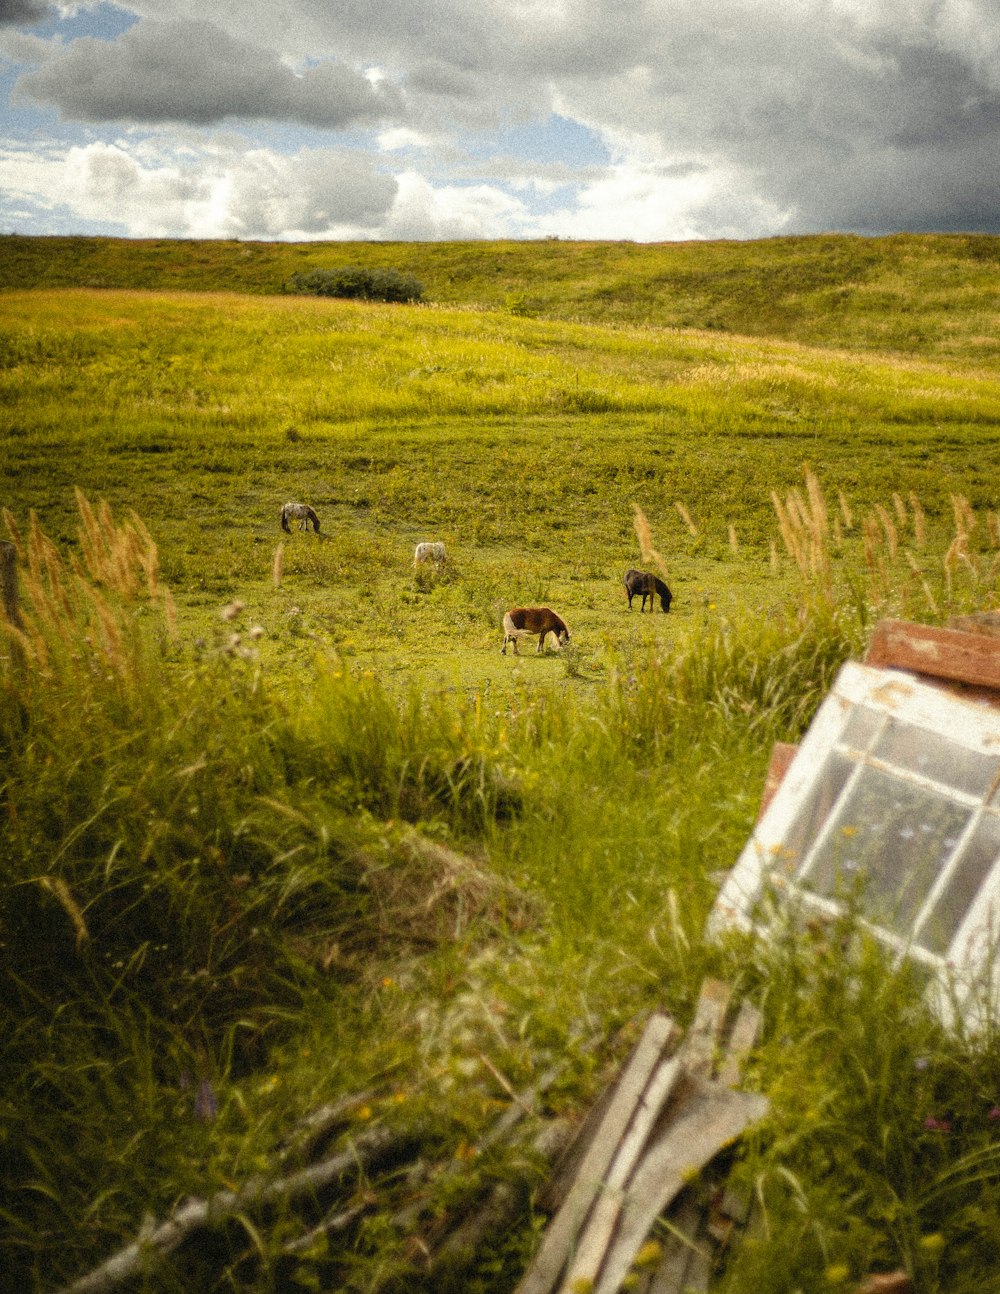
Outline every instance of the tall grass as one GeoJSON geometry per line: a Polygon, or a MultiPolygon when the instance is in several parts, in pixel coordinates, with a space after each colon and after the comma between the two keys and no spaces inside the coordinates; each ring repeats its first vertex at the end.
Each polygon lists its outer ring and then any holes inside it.
{"type": "MultiPolygon", "coordinates": [[[[4,1039],[0,1047],[0,1106],[9,1189],[0,1216],[16,1288],[46,1290],[85,1269],[177,1199],[255,1171],[306,1102],[374,1086],[380,1119],[412,1120],[428,1148],[475,1143],[498,1099],[494,1070],[516,1086],[564,1051],[574,1060],[561,1100],[577,1104],[594,1094],[596,1058],[581,1051],[581,1037],[610,1038],[611,1057],[625,1050],[635,1019],[663,1004],[685,1022],[705,972],[723,973],[764,1003],[768,1028],[752,1079],[771,1094],[775,1117],[748,1146],[742,1172],[765,1206],[766,1230],[731,1270],[730,1288],[825,1289],[838,1272],[904,1262],[927,1288],[971,1289],[990,1272],[981,1250],[1000,1218],[1000,1160],[993,1147],[997,1039],[944,1037],[904,974],[892,975],[849,928],[770,946],[709,947],[701,935],[719,871],[731,865],[752,825],[771,742],[800,736],[842,659],[863,650],[866,626],[887,610],[931,617],[997,603],[997,523],[956,493],[944,520],[900,492],[880,507],[831,506],[810,470],[801,488],[776,494],[775,523],[798,590],[790,605],[720,618],[706,608],[684,636],[629,650],[608,644],[604,673],[584,687],[524,675],[498,694],[390,687],[330,650],[313,659],[294,686],[272,685],[249,614],[236,601],[215,607],[213,632],[194,642],[177,628],[157,549],[144,523],[78,494],[76,542],[56,545],[36,518],[6,524],[20,555],[21,625],[4,624],[0,663],[0,781],[4,1039]]],[[[388,1224],[388,1202],[356,1248],[310,1259],[301,1279],[375,1289],[420,1288],[421,1278],[388,1224]]],[[[262,1237],[255,1259],[220,1274],[181,1254],[164,1287],[255,1291],[282,1285],[278,1233],[262,1237]]],[[[505,1252],[480,1256],[482,1288],[512,1287],[525,1234],[505,1252]]],[[[642,509],[632,514],[642,557],[668,565],[642,509]]],[[[279,592],[313,550],[290,542],[279,592]]],[[[424,593],[450,608],[462,582],[424,593]]],[[[472,1170],[440,1205],[476,1187],[472,1170]]]]}

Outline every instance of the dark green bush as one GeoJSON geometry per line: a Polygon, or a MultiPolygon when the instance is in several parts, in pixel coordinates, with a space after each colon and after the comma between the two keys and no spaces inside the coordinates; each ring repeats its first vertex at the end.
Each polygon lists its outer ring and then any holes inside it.
{"type": "Polygon", "coordinates": [[[352,299],[373,300],[391,302],[414,302],[422,299],[423,287],[415,277],[390,269],[369,269],[352,265],[333,269],[317,269],[292,275],[286,285],[286,290],[292,293],[352,299]]]}

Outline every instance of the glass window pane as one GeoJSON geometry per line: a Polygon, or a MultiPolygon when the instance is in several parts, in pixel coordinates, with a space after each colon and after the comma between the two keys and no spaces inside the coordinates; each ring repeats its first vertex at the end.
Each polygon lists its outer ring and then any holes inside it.
{"type": "Polygon", "coordinates": [[[950,740],[939,734],[890,718],[872,753],[876,757],[979,798],[983,797],[991,786],[1000,768],[1000,758],[995,754],[986,754],[950,740]]]}
{"type": "Polygon", "coordinates": [[[841,744],[860,751],[866,751],[878,731],[887,720],[885,714],[866,706],[857,705],[853,708],[840,740],[841,744]]]}
{"type": "Polygon", "coordinates": [[[945,954],[987,876],[1000,858],[1000,818],[986,813],[977,825],[958,863],[957,867],[935,904],[933,911],[919,933],[917,941],[922,947],[941,955],[945,954]]]}
{"type": "Polygon", "coordinates": [[[972,811],[934,792],[923,789],[870,766],[864,770],[838,812],[830,832],[800,883],[817,894],[848,900],[856,896],[863,916],[905,938],[910,935],[915,917],[947,859],[953,851],[972,811]]]}
{"type": "Polygon", "coordinates": [[[809,847],[817,836],[855,768],[856,763],[840,753],[831,752],[826,758],[818,775],[803,799],[778,851],[775,860],[780,869],[790,876],[798,871],[809,847]]]}

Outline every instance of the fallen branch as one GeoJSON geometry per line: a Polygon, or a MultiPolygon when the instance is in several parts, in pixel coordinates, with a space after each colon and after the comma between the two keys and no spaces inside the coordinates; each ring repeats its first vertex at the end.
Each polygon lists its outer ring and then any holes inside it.
{"type": "Polygon", "coordinates": [[[377,1197],[373,1196],[340,1213],[328,1215],[322,1222],[295,1240],[284,1245],[282,1251],[285,1255],[298,1256],[308,1252],[320,1241],[341,1233],[346,1230],[359,1218],[376,1207],[377,1197]]]}
{"type": "Polygon", "coordinates": [[[279,1157],[282,1162],[293,1157],[308,1161],[314,1156],[322,1141],[333,1131],[347,1122],[355,1111],[375,1099],[373,1091],[366,1091],[345,1096],[334,1102],[325,1104],[299,1121],[281,1146],[279,1157]]]}
{"type": "Polygon", "coordinates": [[[315,1196],[350,1172],[369,1171],[402,1154],[410,1139],[388,1129],[371,1129],[334,1156],[282,1178],[254,1177],[239,1191],[220,1191],[206,1200],[197,1198],[186,1201],[165,1221],[142,1231],[138,1238],[95,1269],[66,1288],[65,1294],[107,1294],[143,1272],[151,1256],[166,1257],[197,1232],[220,1225],[241,1212],[287,1203],[306,1195],[315,1196]]]}

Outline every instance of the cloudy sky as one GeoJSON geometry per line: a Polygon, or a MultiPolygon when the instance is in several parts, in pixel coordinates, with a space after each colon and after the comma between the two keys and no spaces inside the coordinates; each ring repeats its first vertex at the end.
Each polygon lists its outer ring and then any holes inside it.
{"type": "Polygon", "coordinates": [[[1000,4],[995,0],[215,0],[126,0],[110,3],[0,0],[0,231],[274,239],[424,239],[552,236],[646,241],[823,231],[1000,230],[1000,4]]]}

